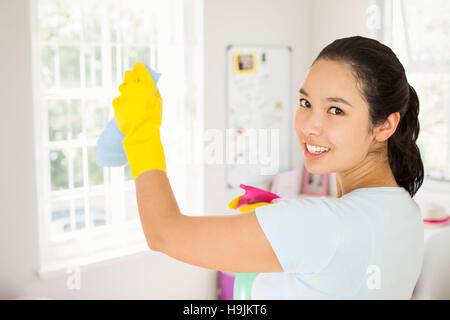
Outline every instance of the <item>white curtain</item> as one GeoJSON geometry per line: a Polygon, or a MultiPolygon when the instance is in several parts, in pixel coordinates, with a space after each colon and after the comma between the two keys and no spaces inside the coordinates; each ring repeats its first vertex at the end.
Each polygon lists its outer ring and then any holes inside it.
{"type": "Polygon", "coordinates": [[[203,215],[203,170],[201,164],[202,155],[203,107],[203,53],[202,32],[203,28],[202,9],[202,0],[171,0],[162,2],[160,10],[168,10],[169,21],[158,21],[162,41],[158,49],[157,68],[162,74],[159,86],[163,101],[163,121],[161,129],[161,136],[166,156],[167,168],[167,173],[180,208],[183,214],[196,215],[203,215]]]}

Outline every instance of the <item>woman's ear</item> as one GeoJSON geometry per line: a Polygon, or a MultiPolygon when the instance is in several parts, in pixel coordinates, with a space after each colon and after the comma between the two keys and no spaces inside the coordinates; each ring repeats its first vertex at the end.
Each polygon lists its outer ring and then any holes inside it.
{"type": "Polygon", "coordinates": [[[394,134],[400,120],[400,113],[398,112],[394,112],[396,113],[391,113],[383,124],[379,126],[375,129],[375,137],[376,141],[381,142],[385,141],[394,134]]]}

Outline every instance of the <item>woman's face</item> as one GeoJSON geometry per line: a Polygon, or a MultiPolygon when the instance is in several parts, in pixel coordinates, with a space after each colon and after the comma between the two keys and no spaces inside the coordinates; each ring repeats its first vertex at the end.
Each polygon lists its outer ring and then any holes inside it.
{"type": "Polygon", "coordinates": [[[309,71],[300,90],[299,97],[299,103],[295,116],[295,130],[304,153],[306,152],[306,143],[313,145],[326,147],[330,149],[318,158],[313,159],[305,155],[305,167],[311,174],[323,174],[333,172],[342,172],[353,168],[366,157],[373,137],[368,133],[369,123],[368,105],[361,96],[357,86],[356,80],[352,74],[350,66],[341,62],[319,59],[314,64],[309,71]]]}

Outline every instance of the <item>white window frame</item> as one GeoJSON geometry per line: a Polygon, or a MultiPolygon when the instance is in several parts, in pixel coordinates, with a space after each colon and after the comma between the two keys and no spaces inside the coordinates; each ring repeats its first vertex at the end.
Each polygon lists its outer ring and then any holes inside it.
{"type": "MultiPolygon", "coordinates": [[[[45,143],[48,130],[47,110],[41,107],[45,105],[43,92],[40,86],[40,41],[38,33],[38,0],[31,0],[30,7],[33,77],[33,85],[35,133],[36,167],[38,198],[40,265],[37,272],[41,279],[63,274],[69,267],[86,265],[144,251],[154,254],[160,254],[149,250],[141,226],[139,218],[129,221],[124,221],[124,203],[122,193],[134,189],[134,181],[124,181],[124,168],[104,168],[105,185],[97,187],[88,186],[90,195],[104,188],[111,201],[111,224],[88,230],[84,229],[64,235],[53,241],[49,238],[50,214],[50,181],[48,151],[50,147],[64,147],[65,143],[45,143]],[[108,176],[114,183],[109,184],[108,176]]],[[[179,86],[166,91],[174,101],[178,102],[177,109],[167,110],[166,114],[174,113],[183,118],[177,118],[172,114],[173,122],[191,120],[187,140],[193,148],[194,158],[199,158],[202,150],[201,139],[203,125],[202,94],[203,90],[202,65],[202,43],[199,35],[202,31],[202,22],[194,21],[202,17],[202,2],[198,0],[190,0],[184,1],[172,0],[170,14],[181,14],[185,16],[179,23],[190,23],[188,30],[182,31],[193,33],[180,35],[168,34],[161,35],[163,50],[173,51],[174,46],[179,51],[181,45],[179,37],[188,39],[184,45],[189,45],[189,50],[184,50],[183,69],[178,74],[183,75],[181,81],[192,80],[186,83],[179,94],[179,86]],[[192,103],[189,109],[195,109],[196,118],[189,118],[190,114],[184,114],[185,103],[192,103]],[[191,90],[192,95],[189,102],[183,101],[187,89],[191,90]],[[189,69],[184,66],[189,63],[197,69],[189,69]]],[[[193,167],[191,163],[183,167],[175,166],[170,170],[170,159],[166,159],[169,177],[181,209],[190,214],[202,214],[203,181],[201,163],[193,167]],[[197,190],[195,196],[186,190],[197,190]]],[[[60,90],[48,91],[46,97],[60,97],[69,98],[74,95],[83,98],[87,95],[106,97],[112,102],[111,79],[110,68],[102,65],[102,87],[108,89],[83,89],[83,93],[76,90],[60,90]]],[[[52,198],[59,197],[63,200],[66,196],[64,192],[52,191],[52,198]]],[[[89,182],[85,172],[83,194],[86,203],[87,186],[89,182]]],[[[82,142],[83,147],[95,146],[96,141],[87,141],[84,136],[82,142]]],[[[102,48],[102,64],[106,63],[104,57],[109,57],[110,50],[102,48]]],[[[81,56],[80,73],[84,72],[84,53],[80,52],[81,56]]],[[[83,165],[87,171],[87,152],[83,152],[83,165]]],[[[89,208],[85,205],[85,221],[89,224],[89,208]]],[[[117,74],[116,84],[122,82],[122,74],[117,74]]],[[[71,174],[72,170],[69,166],[69,187],[72,180],[71,174]]],[[[74,212],[71,212],[72,226],[74,226],[74,212]]],[[[162,127],[162,137],[166,130],[162,127]]],[[[84,75],[80,74],[82,80],[84,75]]]]}

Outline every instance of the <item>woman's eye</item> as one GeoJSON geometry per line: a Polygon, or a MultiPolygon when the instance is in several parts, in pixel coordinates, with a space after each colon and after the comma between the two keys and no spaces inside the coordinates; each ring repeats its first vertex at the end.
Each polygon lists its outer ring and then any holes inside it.
{"type": "MultiPolygon", "coordinates": [[[[300,106],[303,107],[311,107],[310,103],[305,99],[301,98],[300,97],[299,102],[300,106]]],[[[344,112],[339,108],[334,106],[329,109],[335,109],[335,112],[332,112],[332,114],[337,115],[344,114],[344,112]]]]}
{"type": "Polygon", "coordinates": [[[302,98],[300,98],[299,101],[300,106],[305,107],[310,106],[309,102],[306,100],[302,98]],[[307,105],[304,105],[305,102],[307,105]]]}
{"type": "Polygon", "coordinates": [[[339,111],[334,111],[339,113],[331,113],[336,115],[343,114],[343,111],[337,107],[331,107],[330,109],[334,109],[339,111]]]}

